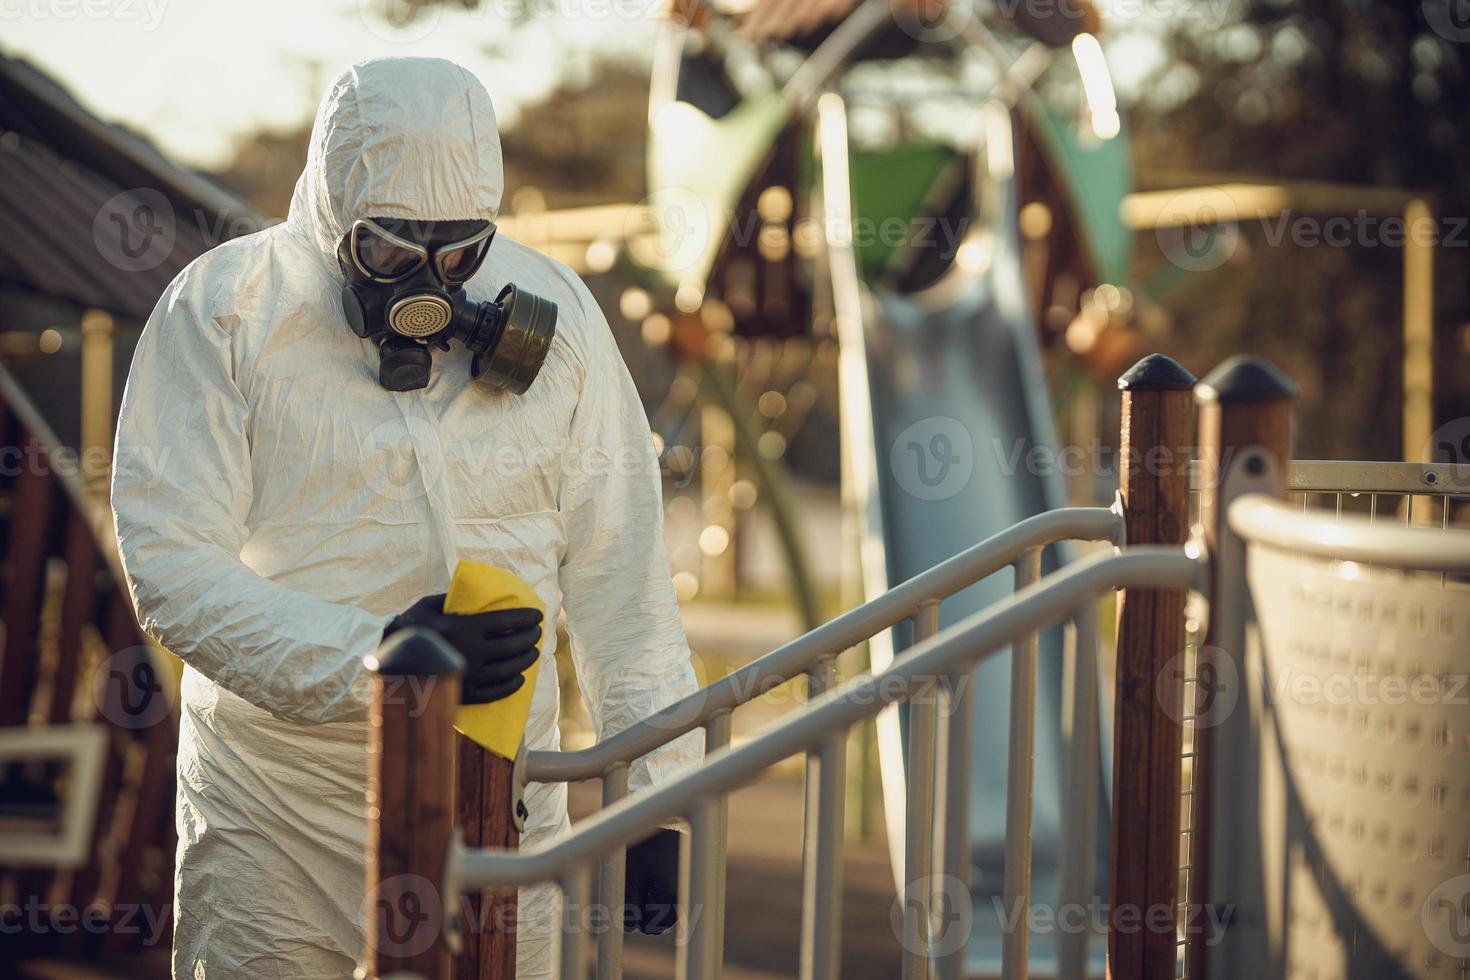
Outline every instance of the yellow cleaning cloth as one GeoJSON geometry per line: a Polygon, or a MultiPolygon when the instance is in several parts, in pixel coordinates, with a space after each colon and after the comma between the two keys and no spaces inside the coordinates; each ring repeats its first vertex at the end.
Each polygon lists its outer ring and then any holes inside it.
{"type": "MultiPolygon", "coordinates": [[[[507,760],[514,760],[518,752],[529,716],[540,662],[531,665],[523,674],[526,682],[508,698],[487,704],[461,706],[457,715],[456,728],[474,741],[507,760]]],[[[510,572],[474,561],[460,560],[445,597],[444,612],[454,614],[472,614],[521,607],[530,607],[545,612],[544,605],[528,584],[510,572]]],[[[554,627],[542,622],[543,632],[554,627]]]]}

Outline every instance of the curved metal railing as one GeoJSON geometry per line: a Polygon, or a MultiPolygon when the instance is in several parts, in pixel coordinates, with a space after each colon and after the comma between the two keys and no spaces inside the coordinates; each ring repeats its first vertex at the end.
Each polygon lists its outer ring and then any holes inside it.
{"type": "MultiPolygon", "coordinates": [[[[813,698],[834,683],[837,655],[906,620],[912,620],[918,641],[937,632],[939,602],[995,573],[1014,566],[1018,590],[1038,578],[1041,550],[1060,541],[1095,541],[1122,545],[1123,521],[1116,511],[1097,507],[1060,509],[1031,517],[916,576],[595,745],[571,752],[529,752],[525,778],[539,782],[601,779],[603,807],[613,806],[627,796],[629,767],[634,760],[697,728],[704,728],[707,751],[719,751],[730,743],[732,710],[805,673],[813,698]]],[[[843,796],[844,743],[836,738],[811,753],[807,778],[816,777],[815,811],[807,814],[810,827],[827,815],[826,832],[809,832],[804,839],[804,864],[823,888],[835,888],[839,871],[832,835],[840,835],[840,822],[830,824],[843,796]]],[[[933,749],[938,743],[939,720],[926,706],[916,712],[911,750],[918,750],[907,806],[915,827],[934,821],[933,749]]],[[[1077,651],[1072,678],[1094,668],[1098,640],[1095,609],[1083,607],[1076,618],[1077,651]]],[[[598,935],[598,975],[608,980],[620,978],[623,936],[620,930],[605,930],[598,935]]],[[[722,921],[726,857],[722,830],[708,859],[714,894],[705,915],[722,921]]],[[[622,895],[626,870],[623,852],[616,851],[604,857],[597,886],[602,895],[622,895]]],[[[932,838],[914,848],[903,877],[910,882],[928,878],[937,858],[932,838]]],[[[1035,686],[1013,706],[1016,726],[1034,725],[1035,686]]],[[[1071,752],[1085,758],[1096,752],[1096,730],[1075,732],[1071,752]]],[[[1009,854],[1028,852],[1029,830],[1018,820],[1006,846],[1009,854]]],[[[1085,835],[1092,807],[1080,805],[1068,809],[1074,834],[1085,835]]],[[[1076,782],[1092,787],[1091,766],[1068,767],[1076,782]]],[[[1009,762],[1013,773],[1030,768],[1029,753],[1018,751],[1009,762]]],[[[723,828],[727,816],[722,802],[709,818],[723,828]]],[[[969,760],[968,745],[951,744],[950,755],[969,760]]],[[[950,863],[964,850],[960,840],[949,840],[950,863]]],[[[825,955],[809,950],[824,966],[837,950],[828,943],[825,955]]],[[[1029,896],[1029,873],[1015,884],[1029,896]]],[[[1096,725],[1097,711],[1083,711],[1096,725]]],[[[1074,889],[1086,890],[1086,882],[1075,882],[1074,889]]],[[[1096,685],[1085,686],[1095,700],[1096,685]]],[[[1085,935],[1073,940],[1085,946],[1085,935]]]]}
{"type": "MultiPolygon", "coordinates": [[[[722,831],[715,809],[733,792],[794,753],[810,752],[891,704],[928,700],[937,709],[952,707],[962,681],[982,659],[1090,606],[1104,592],[1123,587],[1190,587],[1200,580],[1205,562],[1181,549],[1139,548],[1083,559],[943,631],[924,638],[884,670],[859,677],[823,694],[816,702],[739,747],[723,747],[667,784],[613,804],[554,842],[522,852],[453,848],[445,894],[552,881],[562,889],[566,908],[561,937],[561,976],[580,978],[587,974],[586,936],[594,865],[670,820],[684,818],[691,828],[684,906],[701,912],[684,918],[684,940],[679,946],[679,976],[689,978],[718,977],[719,932],[723,927],[714,864],[722,831]]],[[[905,916],[904,945],[927,960],[932,956],[940,977],[963,976],[964,944],[938,944],[927,923],[913,912],[905,916]]],[[[967,754],[946,756],[945,796],[933,827],[943,839],[952,826],[966,826],[968,782],[961,767],[967,754]]],[[[803,950],[819,949],[837,942],[823,908],[839,901],[840,889],[807,889],[803,914],[803,950]]],[[[953,903],[956,891],[967,893],[968,865],[937,868],[949,885],[938,898],[953,903]]],[[[964,713],[947,713],[945,746],[969,738],[964,713]]],[[[915,910],[914,895],[904,895],[904,908],[915,910]]],[[[813,976],[811,964],[804,957],[802,976],[813,976]]],[[[1008,860],[1007,879],[1017,871],[1008,860]]],[[[1007,895],[1019,888],[1008,882],[1007,895]]]]}

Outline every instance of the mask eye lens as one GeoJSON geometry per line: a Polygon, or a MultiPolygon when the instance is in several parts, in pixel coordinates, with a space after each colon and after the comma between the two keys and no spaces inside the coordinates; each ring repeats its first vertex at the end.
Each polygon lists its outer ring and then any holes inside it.
{"type": "Polygon", "coordinates": [[[357,260],[368,274],[379,278],[390,279],[401,277],[413,271],[424,259],[423,254],[397,244],[383,237],[367,225],[359,225],[354,231],[353,242],[357,260]]]}
{"type": "Polygon", "coordinates": [[[461,284],[470,278],[478,268],[488,248],[490,237],[459,248],[440,251],[436,257],[441,275],[446,283],[461,284]]]}

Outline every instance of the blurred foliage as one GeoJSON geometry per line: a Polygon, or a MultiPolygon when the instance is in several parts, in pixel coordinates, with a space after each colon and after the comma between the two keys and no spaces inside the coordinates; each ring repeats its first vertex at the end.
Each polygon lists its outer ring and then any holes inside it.
{"type": "MultiPolygon", "coordinates": [[[[1242,178],[1321,181],[1425,190],[1434,197],[1442,240],[1436,268],[1436,420],[1470,416],[1470,339],[1466,260],[1470,243],[1470,21],[1452,19],[1454,0],[1184,0],[1165,37],[1169,58],[1130,115],[1139,183],[1146,189],[1242,178]]],[[[1167,347],[1193,370],[1208,369],[1232,352],[1253,351],[1277,361],[1301,386],[1297,453],[1303,457],[1398,458],[1401,420],[1402,249],[1385,241],[1384,226],[1365,220],[1348,247],[1295,244],[1277,221],[1247,221],[1232,259],[1215,272],[1189,274],[1165,300],[1175,327],[1167,347]]],[[[1167,261],[1151,235],[1140,237],[1140,279],[1145,281],[1167,261]]],[[[1326,216],[1293,214],[1307,223],[1326,216]]],[[[1359,219],[1349,201],[1348,218],[1359,219]]]]}
{"type": "MultiPolygon", "coordinates": [[[[542,100],[521,106],[501,135],[506,174],[506,202],[502,209],[508,211],[518,192],[533,187],[551,208],[637,200],[643,196],[648,81],[646,71],[617,61],[597,61],[577,78],[565,78],[542,100]]],[[[211,175],[263,213],[278,217],[285,216],[294,185],[305,164],[310,122],[290,132],[261,132],[242,142],[228,168],[211,175]]]]}

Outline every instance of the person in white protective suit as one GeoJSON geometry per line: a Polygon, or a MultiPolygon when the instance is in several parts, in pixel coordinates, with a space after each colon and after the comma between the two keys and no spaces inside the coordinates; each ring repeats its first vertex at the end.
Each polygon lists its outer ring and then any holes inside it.
{"type": "MultiPolygon", "coordinates": [[[[176,277],[147,323],[133,361],[119,420],[113,493],[117,534],[137,612],[147,633],[184,661],[178,767],[174,977],[201,980],[350,977],[362,951],[368,679],[362,662],[397,622],[445,623],[439,600],[460,557],[506,568],[530,583],[545,606],[545,637],[525,744],[535,751],[559,746],[554,624],[563,609],[578,679],[600,738],[621,729],[696,689],[664,552],[658,464],[644,411],[603,316],[585,285],[562,265],[492,230],[503,191],[501,151],[491,99],[473,74],[445,60],[403,58],[361,62],[333,80],[320,107],[286,223],[212,249],[176,277]],[[521,296],[493,301],[511,283],[521,296]]],[[[481,701],[513,690],[539,630],[523,612],[486,625],[489,653],[466,649],[467,681],[482,666],[481,701]]],[[[556,892],[542,885],[520,891],[518,971],[522,979],[552,975],[556,892]]],[[[648,897],[673,888],[667,841],[629,848],[632,928],[660,929],[648,897]]],[[[524,846],[534,846],[567,826],[564,786],[530,785],[524,846]]],[[[700,757],[697,733],[677,740],[633,765],[630,785],[647,786],[700,757]]]]}

